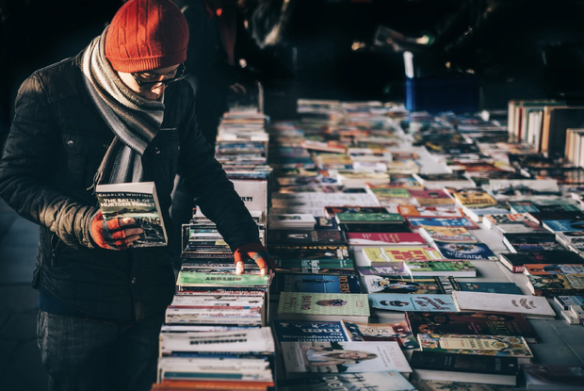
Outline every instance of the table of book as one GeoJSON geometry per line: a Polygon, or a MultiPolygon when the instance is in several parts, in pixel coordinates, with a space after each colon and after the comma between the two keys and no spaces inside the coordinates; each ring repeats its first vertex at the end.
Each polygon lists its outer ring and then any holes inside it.
{"type": "MultiPolygon", "coordinates": [[[[538,337],[538,343],[529,345],[534,355],[533,363],[542,364],[554,364],[576,366],[584,366],[584,328],[578,325],[570,325],[557,315],[556,318],[547,320],[539,319],[528,319],[538,337]]],[[[472,264],[477,270],[477,278],[468,278],[468,281],[483,282],[513,282],[521,289],[524,295],[531,295],[527,280],[522,273],[513,273],[498,261],[473,260],[472,264]]],[[[472,234],[480,241],[486,244],[495,255],[510,252],[501,239],[501,235],[493,229],[487,229],[479,223],[479,229],[473,230],[472,234]]],[[[375,310],[369,319],[369,323],[384,323],[403,320],[405,315],[401,312],[375,310]]],[[[414,147],[410,145],[409,150],[416,152],[420,157],[422,167],[427,169],[432,165],[433,173],[448,172],[442,170],[423,147],[414,147]]],[[[276,358],[276,374],[275,379],[285,379],[285,370],[280,356],[276,358]]],[[[269,306],[269,321],[277,319],[278,301],[273,299],[269,306]]],[[[231,166],[227,166],[228,175],[232,173],[235,179],[243,179],[236,175],[246,175],[231,166]]],[[[308,149],[317,149],[323,146],[307,143],[304,147],[308,149]]],[[[386,149],[395,154],[403,153],[399,147],[386,149]]],[[[557,303],[548,298],[551,305],[558,313],[560,309],[557,303]]],[[[412,350],[403,350],[408,359],[412,355],[412,350]]],[[[282,207],[277,213],[296,213],[293,211],[287,211],[282,207]]],[[[328,152],[334,152],[339,146],[329,146],[328,152]]],[[[262,137],[258,138],[267,144],[267,138],[262,137]]],[[[218,151],[225,150],[220,142],[218,151]]],[[[241,142],[248,142],[251,138],[243,138],[241,142]]],[[[228,161],[219,159],[225,167],[228,161]]],[[[357,255],[350,253],[350,258],[355,259],[357,255]]],[[[457,280],[465,281],[465,278],[457,277],[457,280]]],[[[284,124],[282,128],[293,126],[284,124]]],[[[239,140],[235,137],[226,140],[239,140]]],[[[321,105],[331,105],[327,102],[321,105]]],[[[228,160],[233,159],[231,154],[228,160]]],[[[317,102],[315,106],[320,107],[317,102]]],[[[238,117],[234,114],[232,118],[238,117]]]]}

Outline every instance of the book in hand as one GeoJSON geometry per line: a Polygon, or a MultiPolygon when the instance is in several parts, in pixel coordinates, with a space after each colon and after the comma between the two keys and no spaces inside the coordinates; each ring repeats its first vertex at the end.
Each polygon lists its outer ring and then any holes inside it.
{"type": "Polygon", "coordinates": [[[304,376],[317,373],[350,373],[395,371],[405,374],[411,373],[411,369],[397,342],[282,342],[281,347],[287,377],[291,378],[304,376]]]}
{"type": "Polygon", "coordinates": [[[556,314],[549,304],[545,297],[526,296],[476,292],[454,291],[452,295],[455,301],[459,311],[485,311],[521,313],[530,318],[540,318],[544,319],[555,318],[556,314]]]}
{"type": "Polygon", "coordinates": [[[561,263],[574,264],[584,264],[584,259],[574,252],[565,250],[559,250],[555,251],[543,251],[514,253],[501,253],[499,259],[501,263],[514,273],[523,273],[525,264],[557,264],[561,263]]]}
{"type": "Polygon", "coordinates": [[[503,385],[516,385],[519,372],[519,365],[517,357],[506,357],[482,355],[465,355],[449,353],[426,351],[414,351],[410,363],[413,369],[413,378],[424,380],[454,381],[503,385]]]}
{"type": "Polygon", "coordinates": [[[327,391],[340,390],[363,391],[379,390],[388,391],[414,391],[417,389],[410,383],[398,371],[389,371],[385,372],[375,372],[353,373],[322,375],[315,375],[307,378],[299,379],[286,379],[278,383],[278,391],[296,391],[300,390],[309,391],[327,391]]]}
{"type": "Polygon", "coordinates": [[[583,389],[584,379],[584,366],[555,365],[543,364],[531,364],[529,365],[523,365],[522,368],[527,390],[554,391],[575,391],[583,389]]]}
{"type": "Polygon", "coordinates": [[[372,308],[384,310],[401,311],[441,312],[456,312],[458,311],[451,295],[439,294],[417,295],[419,294],[369,294],[369,300],[372,308]]]}
{"type": "Polygon", "coordinates": [[[143,230],[140,238],[132,243],[132,247],[143,247],[166,246],[168,241],[167,235],[158,199],[154,182],[141,182],[137,183],[104,184],[96,186],[96,194],[101,211],[105,220],[116,218],[133,218],[136,222],[136,226],[143,230]]]}
{"type": "Polygon", "coordinates": [[[418,334],[417,336],[423,352],[451,353],[455,354],[497,356],[504,357],[516,357],[520,363],[524,364],[532,362],[533,354],[524,338],[519,336],[495,335],[447,334],[442,335],[426,334],[418,334]]]}
{"type": "Polygon", "coordinates": [[[350,341],[341,321],[317,322],[274,321],[273,326],[277,342],[279,343],[286,342],[321,342],[344,341],[350,341]]]}
{"type": "Polygon", "coordinates": [[[313,293],[281,292],[277,314],[277,319],[282,320],[315,321],[335,321],[343,319],[366,322],[370,314],[367,295],[363,294],[347,294],[313,293]]]}
{"type": "Polygon", "coordinates": [[[405,321],[402,321],[390,323],[365,323],[343,320],[342,323],[351,341],[397,341],[402,349],[419,349],[419,344],[405,321]]]}

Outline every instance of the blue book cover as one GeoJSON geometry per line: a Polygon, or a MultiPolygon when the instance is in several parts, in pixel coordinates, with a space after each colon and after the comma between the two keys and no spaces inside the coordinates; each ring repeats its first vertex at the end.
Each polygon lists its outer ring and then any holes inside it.
{"type": "Polygon", "coordinates": [[[485,292],[486,293],[513,294],[522,295],[523,293],[515,283],[510,282],[506,283],[502,282],[461,282],[457,280],[456,282],[461,291],[485,292]]]}
{"type": "Polygon", "coordinates": [[[451,295],[441,294],[417,295],[419,294],[368,294],[369,300],[371,306],[378,309],[400,311],[404,311],[441,312],[459,312],[451,295]]]}
{"type": "Polygon", "coordinates": [[[273,325],[278,343],[285,342],[322,342],[345,341],[349,341],[344,329],[339,321],[323,322],[296,322],[274,321],[273,325]]]}
{"type": "Polygon", "coordinates": [[[467,218],[444,218],[436,217],[432,218],[416,217],[407,217],[407,220],[411,226],[416,227],[426,226],[439,227],[459,227],[474,228],[478,228],[476,224],[467,218]]]}
{"type": "Polygon", "coordinates": [[[361,290],[358,276],[352,275],[327,275],[305,274],[277,274],[273,285],[272,292],[276,293],[285,292],[299,292],[322,293],[361,293],[361,290]]]}
{"type": "Polygon", "coordinates": [[[498,258],[489,248],[485,243],[454,243],[435,241],[436,246],[442,255],[447,259],[483,260],[497,260],[498,258]]]}
{"type": "Polygon", "coordinates": [[[543,220],[542,225],[548,229],[554,232],[582,231],[584,228],[584,221],[577,219],[570,220],[566,219],[567,220],[543,220]]]}
{"type": "Polygon", "coordinates": [[[539,209],[529,201],[509,201],[508,203],[514,213],[520,213],[539,212],[539,209]]]}

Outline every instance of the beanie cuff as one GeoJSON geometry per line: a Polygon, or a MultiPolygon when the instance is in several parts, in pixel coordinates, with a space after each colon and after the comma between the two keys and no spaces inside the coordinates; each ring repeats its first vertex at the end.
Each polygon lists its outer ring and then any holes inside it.
{"type": "Polygon", "coordinates": [[[141,58],[137,59],[117,58],[113,58],[106,55],[106,57],[115,71],[126,73],[134,73],[148,71],[161,68],[164,68],[180,64],[186,61],[187,57],[187,53],[186,50],[171,54],[157,57],[141,58]]]}

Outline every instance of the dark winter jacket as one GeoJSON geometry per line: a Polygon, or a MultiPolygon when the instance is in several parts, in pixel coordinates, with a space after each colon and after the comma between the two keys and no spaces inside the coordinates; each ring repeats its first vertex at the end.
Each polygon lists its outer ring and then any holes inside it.
{"type": "Polygon", "coordinates": [[[173,229],[168,214],[175,175],[180,173],[204,214],[216,222],[219,230],[232,249],[249,242],[259,242],[256,225],[219,164],[213,157],[213,151],[197,129],[192,89],[186,81],[171,84],[165,91],[165,112],[161,130],[148,147],[143,158],[145,181],[154,181],[169,236],[169,246],[118,251],[95,248],[90,239],[89,221],[97,210],[97,200],[89,188],[113,135],[94,106],[83,84],[79,55],[37,71],[22,84],[16,100],[15,115],[0,164],[0,196],[22,216],[40,225],[40,242],[34,281],[36,287],[40,285],[73,309],[91,317],[125,322],[142,319],[163,311],[173,297],[175,281],[171,263],[177,252],[179,237],[173,229]]]}

